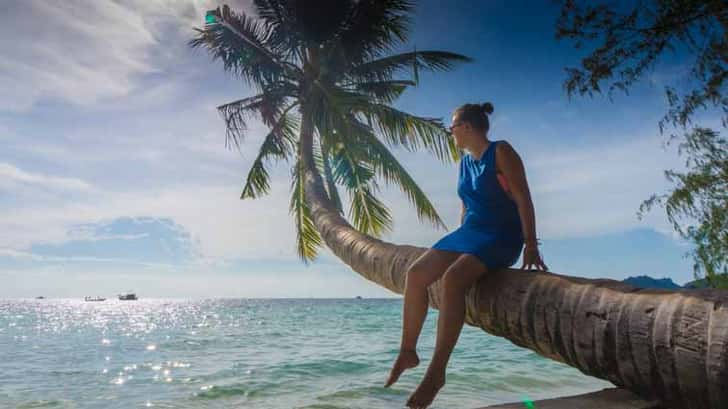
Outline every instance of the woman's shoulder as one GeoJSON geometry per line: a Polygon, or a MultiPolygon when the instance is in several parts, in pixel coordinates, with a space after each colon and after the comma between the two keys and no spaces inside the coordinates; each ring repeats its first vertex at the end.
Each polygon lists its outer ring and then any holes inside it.
{"type": "Polygon", "coordinates": [[[496,153],[500,156],[515,153],[515,150],[511,144],[506,140],[498,140],[492,142],[495,143],[495,149],[496,153]]]}
{"type": "Polygon", "coordinates": [[[501,140],[497,140],[491,141],[495,143],[496,147],[496,149],[512,148],[512,146],[509,141],[504,139],[499,139],[501,140]]]}
{"type": "Polygon", "coordinates": [[[521,159],[517,152],[509,142],[505,140],[499,140],[496,145],[495,154],[495,160],[497,169],[502,169],[502,167],[508,163],[512,163],[517,162],[521,159]]]}

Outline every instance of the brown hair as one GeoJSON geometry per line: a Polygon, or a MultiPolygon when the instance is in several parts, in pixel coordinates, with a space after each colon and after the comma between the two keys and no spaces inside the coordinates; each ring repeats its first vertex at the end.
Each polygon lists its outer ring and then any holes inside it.
{"type": "Polygon", "coordinates": [[[489,102],[481,104],[465,104],[457,108],[455,112],[459,117],[460,120],[468,123],[475,128],[482,130],[487,133],[489,129],[489,124],[488,115],[493,113],[494,109],[493,104],[489,102]]]}

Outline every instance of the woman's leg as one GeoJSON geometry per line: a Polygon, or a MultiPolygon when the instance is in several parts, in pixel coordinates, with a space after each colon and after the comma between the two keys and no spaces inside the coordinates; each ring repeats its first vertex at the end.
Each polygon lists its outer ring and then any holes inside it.
{"type": "Polygon", "coordinates": [[[428,302],[427,287],[441,277],[452,263],[459,257],[460,253],[450,252],[433,249],[429,249],[410,266],[406,274],[406,279],[403,306],[403,323],[402,336],[399,355],[385,384],[387,388],[396,381],[404,370],[417,366],[419,362],[415,347],[427,313],[428,302]]]}
{"type": "Polygon", "coordinates": [[[464,323],[465,311],[465,295],[469,288],[487,271],[486,267],[477,257],[467,254],[463,254],[448,268],[443,279],[442,291],[443,299],[438,318],[436,345],[433,357],[423,380],[415,391],[410,397],[407,403],[408,407],[427,407],[432,401],[439,390],[445,384],[445,372],[449,358],[458,338],[464,323]]]}

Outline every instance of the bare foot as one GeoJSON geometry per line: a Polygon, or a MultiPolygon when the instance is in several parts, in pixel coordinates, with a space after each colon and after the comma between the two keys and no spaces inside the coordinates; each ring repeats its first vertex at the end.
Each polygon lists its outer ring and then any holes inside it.
{"type": "Polygon", "coordinates": [[[388,387],[395,383],[398,379],[404,370],[416,367],[419,363],[419,358],[414,350],[401,350],[390,373],[389,377],[384,387],[388,387]]]}
{"type": "Polygon", "coordinates": [[[408,399],[406,406],[410,408],[426,408],[431,404],[438,392],[445,384],[445,375],[431,375],[428,373],[417,388],[408,399]]]}

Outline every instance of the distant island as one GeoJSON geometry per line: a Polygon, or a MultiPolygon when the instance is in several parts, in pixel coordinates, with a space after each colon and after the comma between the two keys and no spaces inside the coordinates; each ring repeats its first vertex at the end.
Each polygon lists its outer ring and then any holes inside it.
{"type": "Polygon", "coordinates": [[[645,288],[654,288],[669,289],[684,288],[674,282],[669,278],[662,278],[658,279],[645,275],[638,276],[632,277],[631,276],[621,281],[636,287],[645,288]]]}
{"type": "Polygon", "coordinates": [[[650,288],[673,289],[679,288],[692,289],[704,288],[707,287],[707,282],[705,278],[691,281],[682,286],[678,285],[669,278],[662,278],[658,279],[645,275],[642,275],[633,277],[631,276],[621,281],[633,286],[643,288],[650,288]]]}
{"type": "Polygon", "coordinates": [[[695,289],[708,287],[707,281],[705,278],[701,278],[703,279],[695,280],[687,283],[682,287],[684,288],[695,289]]]}

